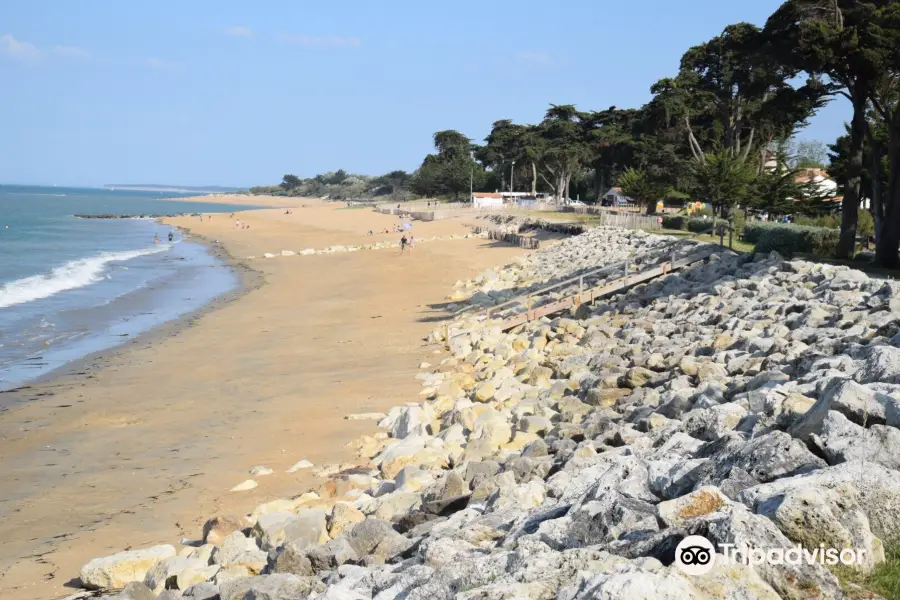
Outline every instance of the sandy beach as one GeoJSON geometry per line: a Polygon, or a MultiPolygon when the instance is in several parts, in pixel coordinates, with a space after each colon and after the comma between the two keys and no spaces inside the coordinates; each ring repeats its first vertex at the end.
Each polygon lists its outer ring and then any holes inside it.
{"type": "MultiPolygon", "coordinates": [[[[435,349],[422,341],[443,313],[438,307],[458,279],[468,278],[487,267],[506,262],[524,251],[477,238],[423,243],[404,256],[394,249],[326,255],[246,259],[266,253],[372,242],[366,231],[392,229],[398,218],[307,199],[209,196],[209,201],[274,207],[211,218],[181,217],[167,221],[216,245],[231,257],[246,280],[244,292],[103,355],[83,361],[48,380],[3,396],[10,408],[0,413],[0,459],[2,463],[0,513],[4,534],[0,546],[0,598],[54,599],[71,593],[71,580],[87,560],[124,549],[198,538],[204,519],[218,513],[245,513],[264,500],[298,495],[320,482],[309,471],[287,474],[288,467],[304,457],[319,466],[353,459],[346,442],[376,427],[373,421],[345,421],[346,414],[380,411],[416,398],[420,387],[413,377],[435,349]],[[235,494],[228,489],[246,479],[255,464],[273,468],[274,474],[256,478],[259,488],[235,494]],[[238,229],[236,218],[251,227],[238,229]]],[[[413,224],[417,238],[469,232],[458,219],[413,224]]],[[[399,238],[399,234],[379,235],[373,241],[399,238]]]]}

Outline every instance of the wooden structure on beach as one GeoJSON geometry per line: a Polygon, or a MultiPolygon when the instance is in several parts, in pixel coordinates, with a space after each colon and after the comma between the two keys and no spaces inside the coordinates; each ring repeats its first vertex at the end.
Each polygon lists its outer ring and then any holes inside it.
{"type": "Polygon", "coordinates": [[[525,304],[526,311],[503,319],[496,323],[488,323],[493,326],[499,326],[502,331],[507,331],[524,323],[567,310],[575,309],[582,304],[591,303],[598,299],[624,290],[633,286],[685,268],[707,259],[721,249],[713,247],[708,247],[678,259],[673,253],[669,260],[652,266],[636,273],[630,273],[630,261],[624,261],[622,276],[585,290],[584,280],[611,268],[605,267],[581,275],[517,297],[499,305],[490,308],[485,312],[489,321],[497,311],[519,304],[525,304]],[[533,308],[535,300],[551,291],[578,283],[578,292],[566,296],[556,301],[533,308]]]}

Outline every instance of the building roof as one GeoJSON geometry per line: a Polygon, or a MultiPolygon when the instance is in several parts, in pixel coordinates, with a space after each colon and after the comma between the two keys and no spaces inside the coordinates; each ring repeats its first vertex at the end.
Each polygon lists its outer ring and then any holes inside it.
{"type": "Polygon", "coordinates": [[[795,176],[795,181],[799,183],[804,183],[819,180],[831,180],[828,174],[825,170],[817,168],[810,168],[798,172],[795,176]]]}
{"type": "Polygon", "coordinates": [[[475,192],[471,195],[475,198],[495,198],[499,199],[503,197],[501,193],[489,193],[475,192]]]}

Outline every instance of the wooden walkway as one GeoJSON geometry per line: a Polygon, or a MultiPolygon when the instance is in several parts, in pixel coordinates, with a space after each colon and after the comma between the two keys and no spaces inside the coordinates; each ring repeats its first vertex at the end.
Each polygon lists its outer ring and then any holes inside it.
{"type": "Polygon", "coordinates": [[[533,320],[569,309],[574,309],[581,305],[664,275],[684,268],[707,259],[721,249],[715,248],[707,248],[680,258],[673,257],[667,261],[633,274],[629,272],[630,266],[628,260],[624,264],[624,275],[619,278],[588,289],[584,289],[584,278],[610,269],[608,268],[598,269],[582,275],[518,297],[499,305],[489,308],[486,313],[489,320],[496,311],[524,302],[526,311],[491,325],[500,327],[503,332],[533,320]],[[553,290],[577,282],[579,286],[579,291],[554,302],[532,309],[531,307],[535,298],[553,290]]]}

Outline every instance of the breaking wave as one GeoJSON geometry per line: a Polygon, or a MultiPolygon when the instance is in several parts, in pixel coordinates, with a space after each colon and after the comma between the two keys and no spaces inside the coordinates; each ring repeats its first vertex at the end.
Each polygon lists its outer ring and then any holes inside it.
{"type": "Polygon", "coordinates": [[[32,276],[12,281],[0,286],[0,309],[49,297],[62,292],[87,286],[102,280],[109,263],[127,261],[142,256],[166,251],[170,246],[162,243],[161,246],[139,250],[115,252],[104,252],[92,257],[74,260],[68,262],[46,274],[32,276]]]}

